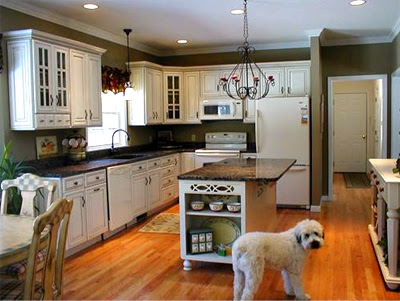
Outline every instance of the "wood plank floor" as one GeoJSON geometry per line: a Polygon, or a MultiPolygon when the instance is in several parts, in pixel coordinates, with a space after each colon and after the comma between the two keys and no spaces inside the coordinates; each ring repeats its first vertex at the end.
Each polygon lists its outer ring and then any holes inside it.
{"type": "MultiPolygon", "coordinates": [[[[64,299],[229,299],[233,298],[232,290],[233,274],[230,265],[202,263],[197,263],[192,271],[183,271],[179,248],[179,235],[139,233],[142,223],[90,248],[84,252],[67,259],[64,277],[64,299]]],[[[305,290],[314,299],[399,299],[399,291],[394,292],[386,289],[374,254],[367,230],[370,214],[370,201],[372,194],[371,189],[359,188],[346,189],[341,174],[334,174],[334,201],[323,203],[321,213],[314,213],[304,210],[278,209],[279,221],[277,231],[288,229],[304,218],[318,219],[325,226],[325,246],[319,250],[312,251],[305,266],[304,277],[305,290]]],[[[284,292],[280,272],[270,270],[266,270],[260,289],[256,295],[256,299],[288,299],[284,292]]],[[[167,210],[169,212],[179,212],[177,205],[167,210]]]]}

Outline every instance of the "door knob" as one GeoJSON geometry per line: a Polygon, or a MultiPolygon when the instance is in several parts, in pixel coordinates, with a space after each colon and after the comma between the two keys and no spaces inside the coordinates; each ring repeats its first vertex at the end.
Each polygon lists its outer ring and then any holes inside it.
{"type": "Polygon", "coordinates": [[[366,135],[362,135],[362,139],[366,140],[364,139],[366,139],[366,135]]]}

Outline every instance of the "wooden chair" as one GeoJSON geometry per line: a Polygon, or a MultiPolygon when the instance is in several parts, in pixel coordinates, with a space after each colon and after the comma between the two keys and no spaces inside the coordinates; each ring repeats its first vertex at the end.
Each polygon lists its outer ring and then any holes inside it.
{"type": "MultiPolygon", "coordinates": [[[[7,208],[8,202],[7,193],[8,189],[15,187],[21,192],[22,200],[22,204],[20,212],[20,215],[29,216],[35,216],[35,207],[34,200],[37,195],[37,193],[41,188],[45,189],[44,194],[47,194],[46,203],[46,208],[48,208],[52,202],[55,189],[56,189],[56,183],[42,178],[33,174],[27,173],[15,179],[9,180],[4,180],[1,184],[2,193],[0,214],[7,214],[7,208]]],[[[0,269],[0,278],[9,277],[20,279],[23,279],[27,266],[27,259],[20,262],[0,269]]],[[[46,248],[38,253],[38,270],[41,270],[46,253],[46,248]]]]}
{"type": "Polygon", "coordinates": [[[22,204],[20,212],[20,215],[29,216],[35,216],[34,210],[35,210],[34,200],[38,192],[41,188],[45,188],[47,195],[46,208],[49,207],[53,199],[53,195],[56,188],[56,183],[42,178],[36,175],[29,173],[27,173],[15,179],[8,180],[4,180],[1,184],[2,192],[0,214],[7,214],[7,207],[8,203],[7,192],[8,189],[14,187],[18,189],[21,193],[22,199],[22,204]]]}
{"type": "Polygon", "coordinates": [[[22,298],[26,300],[38,299],[51,300],[61,299],[63,291],[62,285],[64,262],[64,258],[69,221],[73,203],[73,200],[61,199],[51,204],[47,211],[35,219],[33,226],[33,233],[32,240],[29,252],[28,263],[25,280],[9,279],[0,279],[0,299],[18,299],[22,298]],[[37,256],[44,231],[48,232],[47,235],[47,247],[48,251],[45,260],[44,269],[40,281],[36,281],[36,276],[37,256]]]}

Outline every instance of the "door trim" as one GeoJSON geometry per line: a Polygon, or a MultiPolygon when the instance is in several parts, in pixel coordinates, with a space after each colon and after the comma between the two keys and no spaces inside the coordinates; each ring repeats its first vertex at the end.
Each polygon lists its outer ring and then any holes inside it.
{"type": "Polygon", "coordinates": [[[396,113],[393,109],[394,105],[396,102],[400,105],[400,92],[394,92],[397,91],[395,90],[400,91],[400,67],[399,67],[392,73],[391,78],[391,100],[392,104],[391,109],[392,107],[391,118],[392,122],[391,141],[391,158],[397,158],[397,153],[395,153],[395,142],[397,137],[398,139],[397,131],[394,131],[394,126],[393,121],[395,120],[396,116],[395,116],[397,112],[396,113]]]}
{"type": "Polygon", "coordinates": [[[328,92],[328,101],[327,105],[328,115],[328,196],[329,200],[333,200],[333,83],[336,82],[357,81],[364,80],[382,80],[382,92],[383,96],[382,100],[383,104],[383,114],[384,118],[383,123],[383,136],[382,138],[383,142],[382,153],[384,158],[387,158],[387,140],[388,118],[387,114],[388,98],[388,83],[387,74],[377,74],[373,75],[366,75],[344,76],[338,76],[328,77],[328,84],[327,88],[328,92]]]}

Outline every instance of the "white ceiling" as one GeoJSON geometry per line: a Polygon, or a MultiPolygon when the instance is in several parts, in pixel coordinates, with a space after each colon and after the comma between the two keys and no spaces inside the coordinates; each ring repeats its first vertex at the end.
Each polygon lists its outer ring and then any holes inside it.
{"type": "MultiPolygon", "coordinates": [[[[126,40],[122,28],[132,28],[131,40],[134,47],[158,55],[164,55],[234,51],[243,41],[243,16],[234,16],[230,14],[230,9],[244,6],[241,0],[91,0],[0,0],[2,5],[119,43],[124,45],[126,40]],[[82,5],[87,2],[96,3],[101,7],[93,11],[83,9],[82,5]],[[189,43],[185,45],[177,45],[176,40],[181,38],[189,39],[189,43]]],[[[248,0],[249,42],[258,49],[272,49],[302,47],[309,47],[309,36],[324,30],[323,37],[323,45],[336,45],[391,42],[400,29],[400,0],[367,0],[366,4],[359,7],[353,7],[348,4],[349,0],[248,0]]]]}

